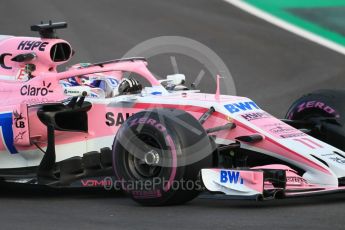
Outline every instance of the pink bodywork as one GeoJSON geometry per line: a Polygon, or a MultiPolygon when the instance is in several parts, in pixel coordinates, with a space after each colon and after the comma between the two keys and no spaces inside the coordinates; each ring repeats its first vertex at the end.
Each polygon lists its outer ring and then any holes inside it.
{"type": "MultiPolygon", "coordinates": [[[[217,138],[232,142],[238,137],[264,132],[262,141],[253,144],[245,143],[250,148],[260,149],[277,154],[277,156],[292,162],[318,175],[324,176],[326,182],[330,178],[330,183],[334,184],[335,177],[332,171],[324,165],[302,154],[290,147],[286,147],[281,141],[280,137],[274,129],[270,128],[270,125],[280,123],[279,128],[285,130],[287,135],[293,134],[302,143],[317,148],[322,147],[320,143],[307,138],[308,136],[270,116],[264,119],[246,122],[224,110],[224,105],[244,100],[240,97],[220,95],[218,90],[216,95],[195,93],[179,94],[170,94],[163,89],[160,83],[147,68],[147,62],[139,60],[117,62],[77,69],[73,69],[63,72],[57,72],[57,66],[63,64],[69,60],[56,63],[51,58],[50,50],[56,43],[65,43],[69,45],[66,41],[59,39],[49,39],[18,37],[7,37],[0,40],[0,54],[6,53],[3,65],[8,68],[0,68],[0,113],[7,112],[21,112],[25,116],[24,123],[28,128],[26,133],[22,134],[21,142],[14,144],[18,151],[23,152],[36,149],[31,140],[42,142],[41,147],[45,147],[46,138],[46,128],[37,117],[37,109],[40,104],[55,103],[67,99],[59,82],[70,77],[99,73],[120,72],[133,72],[143,77],[154,87],[161,87],[163,91],[162,95],[139,98],[133,101],[131,107],[111,107],[111,99],[97,101],[92,99],[92,108],[88,113],[88,133],[64,132],[56,131],[56,146],[85,141],[89,145],[94,140],[105,137],[114,137],[119,127],[106,125],[105,114],[109,112],[132,114],[145,109],[154,108],[177,108],[188,112],[198,119],[212,104],[217,110],[204,125],[206,129],[232,122],[236,124],[236,128],[230,131],[226,130],[217,132],[217,138]],[[10,60],[17,55],[33,52],[37,55],[33,61],[17,63],[10,60]],[[23,80],[25,64],[35,64],[36,70],[32,72],[33,78],[27,81],[23,80]],[[25,41],[33,42],[37,47],[22,46],[18,48],[25,41]],[[45,44],[42,49],[41,44],[45,44]]],[[[283,165],[269,165],[268,168],[286,170],[287,176],[296,179],[288,181],[287,185],[292,189],[316,187],[316,185],[309,183],[290,168],[283,165]]],[[[6,147],[0,140],[0,152],[5,155],[6,147]]],[[[13,123],[13,131],[15,137],[21,134],[20,129],[15,128],[13,123]]],[[[252,174],[243,173],[243,177],[250,182],[252,174]]],[[[253,183],[253,189],[260,190],[260,186],[253,183]]],[[[270,187],[269,183],[264,186],[270,187]]]]}

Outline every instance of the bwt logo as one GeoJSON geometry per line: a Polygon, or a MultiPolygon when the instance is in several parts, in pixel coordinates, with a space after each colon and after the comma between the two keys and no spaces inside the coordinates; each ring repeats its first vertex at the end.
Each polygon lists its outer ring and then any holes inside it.
{"type": "Polygon", "coordinates": [[[249,111],[257,109],[261,109],[252,101],[247,101],[249,102],[243,102],[235,103],[224,105],[224,106],[230,113],[234,113],[242,111],[249,111]]]}
{"type": "Polygon", "coordinates": [[[244,180],[240,177],[240,172],[236,171],[226,170],[221,170],[220,173],[220,181],[221,183],[240,184],[244,184],[244,180]]]}

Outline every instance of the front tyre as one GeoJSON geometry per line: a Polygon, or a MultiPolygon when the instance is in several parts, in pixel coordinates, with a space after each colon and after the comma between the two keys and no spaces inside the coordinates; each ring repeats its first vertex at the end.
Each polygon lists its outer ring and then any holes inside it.
{"type": "Polygon", "coordinates": [[[212,166],[212,146],[206,132],[200,123],[191,115],[183,111],[175,109],[155,109],[137,113],[132,116],[120,127],[113,144],[113,165],[116,178],[120,183],[123,190],[127,193],[137,202],[144,205],[165,205],[180,204],[189,201],[197,196],[202,186],[199,177],[200,169],[212,166]]]}
{"type": "Polygon", "coordinates": [[[306,126],[311,129],[310,135],[336,147],[344,151],[345,151],[345,103],[344,105],[345,97],[345,90],[318,90],[301,97],[294,102],[289,109],[285,117],[290,120],[302,122],[305,122],[306,126]]]}

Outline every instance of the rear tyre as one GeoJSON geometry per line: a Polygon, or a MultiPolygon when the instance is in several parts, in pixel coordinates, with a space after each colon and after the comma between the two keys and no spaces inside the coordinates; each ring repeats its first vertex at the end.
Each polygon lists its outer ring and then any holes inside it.
{"type": "Polygon", "coordinates": [[[345,90],[319,90],[303,96],[294,102],[288,111],[285,118],[292,120],[305,122],[306,126],[311,129],[310,135],[345,151],[345,90]]]}
{"type": "Polygon", "coordinates": [[[113,146],[113,165],[116,178],[119,180],[123,190],[131,196],[133,200],[144,205],[165,205],[180,204],[191,200],[197,196],[202,186],[199,177],[200,169],[212,166],[212,145],[206,132],[200,123],[192,116],[184,111],[173,109],[156,109],[137,113],[132,116],[122,125],[117,133],[113,146]]]}

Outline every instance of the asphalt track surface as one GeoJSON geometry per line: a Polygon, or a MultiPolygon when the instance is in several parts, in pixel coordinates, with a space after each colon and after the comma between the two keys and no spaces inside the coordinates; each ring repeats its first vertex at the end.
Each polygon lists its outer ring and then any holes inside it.
{"type": "MultiPolygon", "coordinates": [[[[70,41],[77,52],[73,62],[84,61],[98,61],[120,57],[136,44],[150,38],[166,35],[175,35],[188,37],[199,41],[215,51],[230,68],[235,81],[238,94],[250,97],[268,111],[278,116],[283,116],[289,104],[302,94],[320,88],[343,88],[345,84],[345,57],[325,48],[273,26],[221,1],[197,0],[149,0],[143,1],[137,0],[115,1],[106,0],[88,1],[75,0],[71,1],[34,0],[26,1],[11,0],[0,2],[0,34],[35,35],[28,31],[28,26],[43,20],[65,20],[69,22],[69,29],[60,33],[66,40],[70,41]]],[[[240,201],[221,201],[197,199],[183,206],[146,208],[137,205],[120,193],[111,193],[88,191],[46,191],[39,188],[3,188],[0,192],[0,229],[134,229],[261,229],[265,228],[278,229],[344,229],[345,221],[343,217],[345,206],[345,194],[311,198],[301,198],[293,200],[280,200],[264,202],[240,201]]]]}

